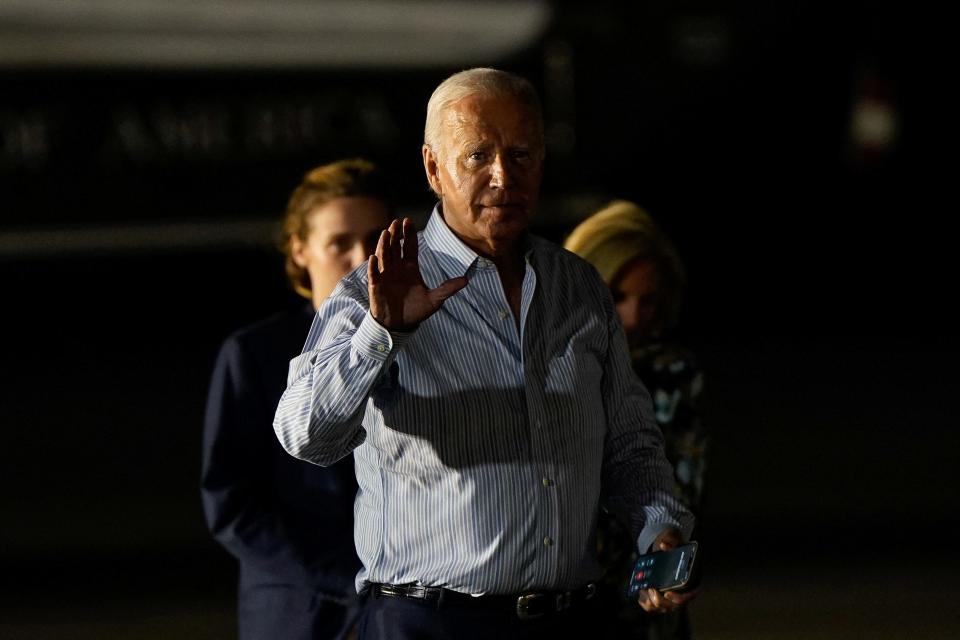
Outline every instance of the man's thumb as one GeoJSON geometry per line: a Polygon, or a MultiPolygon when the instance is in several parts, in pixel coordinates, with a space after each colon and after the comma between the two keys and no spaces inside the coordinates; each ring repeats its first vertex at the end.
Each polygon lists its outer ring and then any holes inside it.
{"type": "Polygon", "coordinates": [[[470,282],[466,277],[458,277],[446,281],[439,285],[434,289],[429,292],[429,296],[434,303],[439,306],[447,299],[461,290],[470,282]]]}

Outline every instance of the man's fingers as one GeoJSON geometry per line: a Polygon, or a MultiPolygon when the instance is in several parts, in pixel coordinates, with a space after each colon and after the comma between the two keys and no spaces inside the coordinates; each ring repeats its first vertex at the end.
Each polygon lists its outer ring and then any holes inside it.
{"type": "Polygon", "coordinates": [[[658,609],[662,606],[662,598],[659,592],[654,589],[648,589],[648,598],[653,608],[658,609]]]}
{"type": "Polygon", "coordinates": [[[367,271],[368,283],[371,285],[379,285],[381,279],[380,276],[380,271],[378,265],[378,259],[376,255],[371,255],[368,260],[367,271]]]}
{"type": "Polygon", "coordinates": [[[696,593],[695,591],[680,593],[673,591],[662,594],[664,598],[674,605],[681,606],[695,597],[696,593]]]}
{"type": "Polygon", "coordinates": [[[418,258],[418,241],[416,229],[412,221],[408,218],[404,218],[402,223],[403,239],[403,259],[417,263],[418,258]]]}
{"type": "Polygon", "coordinates": [[[401,242],[402,237],[401,224],[399,220],[395,219],[389,224],[389,249],[391,265],[398,265],[402,257],[401,242]]]}
{"type": "Polygon", "coordinates": [[[682,544],[682,538],[679,532],[675,529],[667,529],[658,536],[656,540],[655,548],[659,550],[666,550],[674,548],[682,544]]]}
{"type": "Polygon", "coordinates": [[[377,267],[381,273],[389,267],[388,254],[389,256],[389,232],[387,228],[381,232],[374,255],[377,259],[377,267]]]}
{"type": "Polygon", "coordinates": [[[669,596],[678,595],[671,592],[663,593],[651,588],[639,592],[637,600],[639,605],[646,611],[650,613],[664,613],[674,611],[680,605],[669,596]]]}
{"type": "Polygon", "coordinates": [[[446,281],[427,293],[431,301],[435,307],[439,307],[444,301],[465,287],[469,281],[466,277],[458,277],[446,281]]]}

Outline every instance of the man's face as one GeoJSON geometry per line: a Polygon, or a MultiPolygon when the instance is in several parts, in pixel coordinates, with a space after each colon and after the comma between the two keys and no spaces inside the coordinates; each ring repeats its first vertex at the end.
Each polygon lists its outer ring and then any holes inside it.
{"type": "Polygon", "coordinates": [[[511,97],[472,95],[454,104],[445,112],[439,150],[424,146],[424,165],[431,185],[441,196],[445,221],[457,235],[473,248],[496,255],[498,247],[512,244],[528,226],[536,206],[542,171],[543,152],[535,118],[527,107],[511,97]]]}

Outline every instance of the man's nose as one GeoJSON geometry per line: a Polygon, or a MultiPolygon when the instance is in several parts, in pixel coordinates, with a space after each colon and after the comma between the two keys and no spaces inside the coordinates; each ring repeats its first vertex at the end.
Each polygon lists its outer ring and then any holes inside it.
{"type": "Polygon", "coordinates": [[[502,155],[498,154],[494,158],[490,166],[490,187],[494,188],[503,189],[512,185],[513,178],[502,155]]]}

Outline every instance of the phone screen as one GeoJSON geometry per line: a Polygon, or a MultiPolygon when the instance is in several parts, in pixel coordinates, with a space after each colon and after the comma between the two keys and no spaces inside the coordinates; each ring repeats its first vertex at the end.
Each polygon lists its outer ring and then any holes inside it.
{"type": "Polygon", "coordinates": [[[692,573],[697,550],[697,542],[692,542],[669,550],[650,553],[639,556],[634,566],[627,592],[629,597],[634,598],[641,589],[654,588],[663,591],[679,589],[686,585],[689,581],[692,573]]]}

